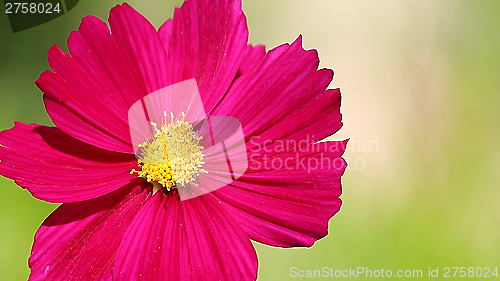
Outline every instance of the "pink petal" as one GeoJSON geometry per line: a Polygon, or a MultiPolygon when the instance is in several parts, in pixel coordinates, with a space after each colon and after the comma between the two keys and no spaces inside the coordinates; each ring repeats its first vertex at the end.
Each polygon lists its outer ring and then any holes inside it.
{"type": "Polygon", "coordinates": [[[166,52],[168,52],[170,36],[173,25],[173,19],[169,19],[162,25],[158,31],[159,35],[161,39],[166,52]]]}
{"type": "Polygon", "coordinates": [[[116,6],[111,10],[109,20],[113,36],[118,44],[122,47],[126,57],[130,58],[133,64],[138,67],[140,80],[144,83],[145,92],[149,94],[164,87],[168,86],[167,82],[170,71],[167,64],[167,59],[163,44],[157,32],[151,23],[127,4],[116,6]]]}
{"type": "Polygon", "coordinates": [[[242,62],[240,68],[241,75],[245,75],[249,74],[255,70],[262,60],[266,55],[265,46],[261,45],[251,46],[253,45],[248,45],[246,48],[244,57],[242,62]]]}
{"type": "MultiPolygon", "coordinates": [[[[262,125],[262,129],[258,128],[252,124],[245,126],[244,131],[248,138],[247,147],[249,151],[249,157],[256,157],[255,154],[260,158],[267,156],[270,157],[284,150],[299,149],[307,149],[308,146],[329,136],[339,130],[342,125],[340,110],[340,93],[338,89],[332,89],[319,94],[315,99],[303,104],[296,106],[296,110],[291,110],[285,115],[281,116],[270,123],[266,125],[262,125]],[[249,137],[247,134],[254,131],[256,135],[249,137]]],[[[321,75],[320,71],[317,76],[321,75]]]]}
{"type": "Polygon", "coordinates": [[[145,280],[255,280],[257,272],[257,258],[249,238],[211,194],[180,202],[176,193],[163,194],[159,191],[144,207],[129,228],[117,256],[114,272],[115,280],[137,280],[141,277],[145,280]]]}
{"type": "Polygon", "coordinates": [[[135,184],[131,184],[105,196],[87,201],[75,203],[63,204],[46,219],[36,234],[31,256],[29,262],[31,270],[30,280],[112,280],[112,273],[113,263],[124,232],[146,199],[147,192],[142,192],[145,187],[135,184]]]}
{"type": "Polygon", "coordinates": [[[301,45],[301,36],[291,45],[283,45],[270,51],[253,72],[237,79],[229,92],[217,107],[211,114],[221,116],[231,116],[237,118],[242,124],[248,142],[252,136],[259,136],[261,141],[293,138],[297,142],[309,136],[308,144],[318,141],[334,133],[341,127],[340,100],[340,94],[338,90],[325,91],[333,76],[332,71],[327,69],[317,70],[319,61],[316,51],[305,51],[301,45]]]}
{"type": "Polygon", "coordinates": [[[33,125],[16,122],[12,129],[0,132],[0,143],[4,146],[0,147],[0,173],[4,176],[15,180],[17,184],[27,189],[37,198],[51,202],[62,202],[66,203],[81,201],[98,197],[110,193],[138,177],[129,173],[133,168],[137,168],[137,161],[134,156],[103,150],[77,140],[67,135],[57,128],[33,125]]]}
{"type": "Polygon", "coordinates": [[[241,0],[233,0],[229,1],[219,0],[206,1],[200,0],[189,0],[184,2],[181,8],[177,8],[175,11],[169,40],[162,39],[164,43],[168,41],[168,58],[169,66],[172,70],[170,84],[181,82],[192,78],[196,79],[206,112],[210,111],[226,92],[234,78],[241,63],[247,45],[248,33],[245,16],[241,10],[241,0]]]}
{"type": "Polygon", "coordinates": [[[317,240],[325,236],[328,230],[328,220],[339,210],[341,203],[339,197],[341,193],[341,177],[347,165],[341,156],[348,141],[320,143],[313,145],[306,150],[300,150],[284,152],[267,159],[251,159],[250,165],[254,167],[258,164],[263,166],[256,173],[250,167],[246,174],[230,185],[215,191],[211,193],[223,202],[225,207],[253,240],[270,245],[283,247],[304,246],[310,246],[317,240]]]}
{"type": "Polygon", "coordinates": [[[133,153],[127,119],[127,112],[131,105],[146,95],[168,85],[168,70],[165,51],[161,40],[153,26],[143,17],[126,4],[113,8],[110,14],[110,23],[112,34],[106,24],[97,18],[90,16],[83,19],[78,31],[73,33],[67,41],[72,57],[62,51],[56,46],[50,49],[48,56],[50,65],[54,73],[49,71],[42,74],[36,84],[45,94],[44,98],[48,112],[55,124],[68,134],[82,141],[107,150],[120,152],[133,153]]]}

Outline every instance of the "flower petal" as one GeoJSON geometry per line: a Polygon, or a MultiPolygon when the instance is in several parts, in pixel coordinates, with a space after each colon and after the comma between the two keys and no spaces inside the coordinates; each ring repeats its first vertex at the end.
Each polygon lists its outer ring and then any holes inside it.
{"type": "Polygon", "coordinates": [[[72,57],[62,51],[56,46],[50,49],[48,56],[53,73],[49,71],[42,74],[36,83],[45,94],[44,99],[49,114],[56,125],[66,133],[82,141],[107,150],[120,152],[133,153],[128,125],[127,112],[131,105],[146,95],[168,85],[168,70],[165,51],[159,36],[155,29],[148,21],[125,3],[114,8],[110,12],[110,23],[112,34],[106,24],[97,18],[90,16],[83,19],[78,31],[73,33],[67,41],[72,57]]]}
{"type": "MultiPolygon", "coordinates": [[[[252,124],[248,124],[244,129],[248,139],[248,131],[254,131],[255,135],[249,138],[247,145],[249,152],[249,157],[257,157],[253,154],[258,154],[259,158],[270,157],[284,150],[300,149],[307,150],[310,145],[324,139],[337,131],[342,126],[340,110],[340,93],[338,89],[331,89],[320,94],[313,100],[301,105],[297,106],[296,110],[279,117],[267,125],[262,125],[262,129],[258,128],[252,124]]],[[[318,72],[319,77],[322,72],[318,72]]]]}
{"type": "Polygon", "coordinates": [[[333,72],[327,69],[317,70],[319,60],[316,51],[305,51],[301,45],[301,36],[291,45],[282,45],[270,51],[253,72],[236,80],[229,92],[217,107],[210,115],[231,116],[237,118],[242,124],[247,141],[253,136],[259,136],[263,140],[272,140],[292,138],[297,141],[304,139],[310,134],[307,145],[325,138],[336,132],[341,127],[340,100],[340,92],[336,90],[325,90],[332,79],[333,72]]]}
{"type": "Polygon", "coordinates": [[[262,60],[266,55],[265,46],[261,45],[251,46],[253,45],[247,45],[245,52],[245,54],[242,62],[240,68],[241,75],[245,75],[249,74],[255,70],[262,60]]]}
{"type": "Polygon", "coordinates": [[[169,66],[172,70],[170,84],[176,83],[195,78],[198,84],[199,90],[206,112],[210,111],[226,92],[234,78],[240,65],[247,46],[248,34],[245,17],[242,11],[240,0],[213,0],[209,1],[195,0],[187,0],[181,7],[175,10],[167,51],[169,66]]]}
{"type": "Polygon", "coordinates": [[[158,31],[159,35],[161,39],[166,52],[168,52],[170,36],[173,24],[173,19],[169,19],[162,25],[158,31]]]}
{"type": "Polygon", "coordinates": [[[251,169],[243,176],[229,185],[211,193],[222,201],[227,209],[235,219],[245,230],[251,239],[270,245],[283,247],[310,246],[317,240],[325,236],[328,230],[328,220],[339,210],[341,203],[339,197],[341,193],[341,177],[347,165],[341,156],[348,141],[342,142],[328,142],[316,144],[305,150],[288,151],[267,159],[259,159],[251,158],[251,168],[257,164],[262,166],[258,172],[253,173],[251,169]]]}
{"type": "Polygon", "coordinates": [[[137,164],[136,158],[132,155],[108,151],[97,148],[70,137],[57,128],[38,125],[32,125],[16,122],[12,129],[0,132],[0,159],[0,174],[16,181],[18,185],[27,189],[37,198],[51,202],[61,202],[65,203],[81,201],[98,197],[111,192],[137,178],[129,173],[137,164]]]}
{"type": "Polygon", "coordinates": [[[146,204],[129,228],[117,256],[114,272],[114,280],[136,280],[141,277],[148,280],[255,280],[257,272],[257,258],[249,238],[211,194],[180,202],[175,191],[164,195],[160,191],[146,204]]]}
{"type": "Polygon", "coordinates": [[[109,21],[113,36],[124,52],[138,68],[140,78],[144,85],[146,93],[150,93],[168,86],[169,69],[167,65],[167,59],[163,44],[156,30],[149,21],[125,3],[125,4],[114,7],[110,13],[109,21]]]}
{"type": "Polygon", "coordinates": [[[148,193],[143,191],[145,182],[138,181],[105,196],[87,201],[75,203],[63,204],[46,219],[36,234],[31,256],[29,262],[31,270],[30,280],[112,280],[112,271],[114,259],[124,233],[127,227],[145,201],[148,193]]]}

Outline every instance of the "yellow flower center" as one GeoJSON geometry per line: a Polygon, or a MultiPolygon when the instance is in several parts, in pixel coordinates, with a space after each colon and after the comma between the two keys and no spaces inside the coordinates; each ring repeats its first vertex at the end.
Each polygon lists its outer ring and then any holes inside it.
{"type": "Polygon", "coordinates": [[[142,169],[138,171],[134,169],[129,173],[137,173],[139,177],[143,177],[149,182],[153,183],[155,192],[164,187],[169,191],[174,188],[188,184],[196,183],[197,177],[200,173],[209,173],[202,168],[204,155],[200,151],[205,148],[198,143],[203,138],[195,133],[191,124],[183,119],[186,117],[183,111],[181,120],[174,120],[174,116],[171,112],[171,122],[167,124],[167,113],[164,111],[164,119],[159,129],[156,123],[150,122],[154,128],[154,132],[152,138],[139,145],[141,153],[137,155],[138,161],[138,165],[142,169]]]}

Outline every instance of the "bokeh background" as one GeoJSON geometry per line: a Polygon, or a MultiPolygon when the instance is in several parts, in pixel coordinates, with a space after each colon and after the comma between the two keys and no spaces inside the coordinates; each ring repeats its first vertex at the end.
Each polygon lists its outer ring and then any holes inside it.
{"type": "MultiPolygon", "coordinates": [[[[322,67],[335,69],[335,78],[330,87],[340,87],[343,94],[342,110],[345,126],[330,139],[351,139],[345,155],[350,165],[343,178],[343,208],[330,222],[329,235],[310,248],[278,249],[255,243],[260,263],[259,280],[290,280],[290,268],[307,269],[363,267],[394,270],[422,269],[426,277],[428,268],[451,266],[500,268],[500,23],[500,1],[420,0],[391,1],[387,0],[244,0],[243,5],[249,25],[251,43],[265,45],[269,49],[302,35],[305,47],[318,49],[322,67]]],[[[34,84],[40,73],[49,68],[45,55],[50,45],[57,44],[67,51],[66,40],[72,30],[76,30],[82,17],[92,14],[106,20],[110,9],[119,2],[82,0],[68,14],[35,28],[13,34],[2,7],[0,17],[0,130],[12,128],[14,120],[47,125],[52,124],[44,109],[41,93],[34,84]]],[[[35,199],[8,179],[0,177],[0,280],[26,280],[29,274],[27,262],[35,232],[46,216],[58,206],[35,199]]],[[[135,1],[128,2],[158,28],[183,1],[135,1]]]]}

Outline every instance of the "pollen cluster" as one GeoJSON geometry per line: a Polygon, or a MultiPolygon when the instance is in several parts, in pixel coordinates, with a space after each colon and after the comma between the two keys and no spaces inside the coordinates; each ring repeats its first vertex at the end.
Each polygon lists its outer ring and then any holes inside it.
{"type": "Polygon", "coordinates": [[[134,169],[129,173],[137,173],[139,177],[143,177],[149,182],[153,183],[155,192],[164,187],[169,191],[173,188],[196,182],[197,176],[201,173],[209,173],[202,168],[204,155],[200,151],[205,148],[198,143],[203,138],[195,133],[191,124],[185,120],[185,115],[182,111],[182,120],[175,120],[172,112],[171,115],[171,121],[167,124],[167,113],[164,111],[164,120],[158,129],[158,124],[151,122],[154,129],[153,135],[150,139],[139,145],[141,152],[137,155],[138,161],[138,165],[142,169],[138,171],[134,169]]]}

